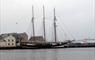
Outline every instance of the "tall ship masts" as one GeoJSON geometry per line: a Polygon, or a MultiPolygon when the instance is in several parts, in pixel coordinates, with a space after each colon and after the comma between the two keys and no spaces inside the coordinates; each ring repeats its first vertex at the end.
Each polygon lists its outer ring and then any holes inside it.
{"type": "Polygon", "coordinates": [[[33,34],[33,38],[35,36],[35,32],[34,23],[34,7],[32,5],[32,24],[33,34]]]}
{"type": "Polygon", "coordinates": [[[57,42],[57,38],[56,27],[56,20],[55,11],[55,7],[54,10],[54,34],[55,42],[57,42]]]}
{"type": "Polygon", "coordinates": [[[43,30],[44,38],[46,41],[46,36],[45,25],[45,10],[43,5],[43,30]]]}

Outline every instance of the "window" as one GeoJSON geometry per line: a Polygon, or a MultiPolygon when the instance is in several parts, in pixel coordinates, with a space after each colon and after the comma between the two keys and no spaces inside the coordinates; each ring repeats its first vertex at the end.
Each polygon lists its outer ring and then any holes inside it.
{"type": "Polygon", "coordinates": [[[11,44],[14,45],[14,43],[11,44]]]}
{"type": "Polygon", "coordinates": [[[10,42],[10,40],[8,38],[8,42],[10,42]]]}
{"type": "Polygon", "coordinates": [[[10,43],[7,44],[10,45],[10,43]]]}
{"type": "Polygon", "coordinates": [[[12,43],[14,41],[12,38],[12,43]]]}

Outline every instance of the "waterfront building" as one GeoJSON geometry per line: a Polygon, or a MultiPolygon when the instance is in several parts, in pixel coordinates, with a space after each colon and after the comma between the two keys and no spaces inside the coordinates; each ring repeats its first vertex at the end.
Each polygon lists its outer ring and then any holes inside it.
{"type": "Polygon", "coordinates": [[[0,47],[18,47],[22,45],[20,44],[26,43],[28,40],[28,35],[25,33],[4,33],[6,34],[1,34],[0,37],[0,47]]]}
{"type": "Polygon", "coordinates": [[[6,47],[6,44],[5,40],[1,39],[0,40],[0,47],[6,47]]]}
{"type": "Polygon", "coordinates": [[[0,36],[0,47],[16,47],[16,40],[14,36],[8,34],[4,34],[0,36]]]}
{"type": "Polygon", "coordinates": [[[19,33],[18,36],[17,42],[18,40],[17,44],[20,44],[18,46],[26,45],[29,41],[28,40],[28,35],[24,32],[25,33],[19,33]]]}

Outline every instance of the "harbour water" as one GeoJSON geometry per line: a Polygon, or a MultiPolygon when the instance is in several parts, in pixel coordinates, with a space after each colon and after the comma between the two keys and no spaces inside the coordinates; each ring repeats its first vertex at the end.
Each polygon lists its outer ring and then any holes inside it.
{"type": "Polygon", "coordinates": [[[64,48],[62,49],[32,49],[18,50],[20,49],[16,50],[0,50],[0,60],[95,60],[95,48],[64,48]]]}

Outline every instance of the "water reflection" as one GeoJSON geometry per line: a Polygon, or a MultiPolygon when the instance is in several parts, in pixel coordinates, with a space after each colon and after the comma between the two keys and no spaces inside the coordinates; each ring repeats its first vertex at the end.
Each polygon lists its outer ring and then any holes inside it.
{"type": "Polygon", "coordinates": [[[41,49],[27,50],[0,50],[0,60],[95,60],[95,56],[94,58],[95,54],[95,48],[72,48],[68,49],[41,49]]]}
{"type": "Polygon", "coordinates": [[[58,59],[57,52],[59,50],[53,49],[55,50],[49,50],[45,49],[47,50],[34,50],[31,52],[30,50],[26,53],[28,57],[27,56],[27,60],[58,60],[57,57],[58,59]]]}

